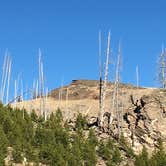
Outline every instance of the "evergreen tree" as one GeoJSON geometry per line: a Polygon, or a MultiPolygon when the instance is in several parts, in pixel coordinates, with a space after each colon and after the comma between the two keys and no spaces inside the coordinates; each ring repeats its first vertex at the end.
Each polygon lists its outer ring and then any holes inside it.
{"type": "Polygon", "coordinates": [[[28,162],[33,162],[38,163],[39,161],[38,155],[38,151],[36,147],[36,150],[31,144],[27,143],[25,147],[24,154],[25,152],[25,157],[26,157],[28,162]]]}
{"type": "Polygon", "coordinates": [[[86,140],[84,145],[83,154],[83,158],[86,166],[93,166],[93,165],[95,166],[97,161],[96,151],[96,147],[98,143],[97,140],[97,139],[93,130],[91,129],[90,129],[88,138],[86,140]]]}
{"type": "Polygon", "coordinates": [[[166,164],[166,154],[164,149],[163,144],[161,139],[159,139],[158,142],[158,149],[156,149],[151,158],[151,162],[150,160],[151,166],[165,166],[166,164]]]}
{"type": "Polygon", "coordinates": [[[79,130],[86,129],[87,125],[87,121],[85,117],[83,117],[81,113],[79,113],[76,120],[75,124],[75,128],[79,131],[79,130]]]}
{"type": "Polygon", "coordinates": [[[111,166],[115,166],[117,165],[122,161],[121,154],[119,149],[115,143],[112,139],[110,139],[105,143],[101,142],[101,144],[99,146],[99,156],[103,158],[106,162],[106,165],[111,166]]]}
{"type": "Polygon", "coordinates": [[[4,165],[4,158],[5,158],[7,153],[8,141],[6,136],[1,125],[0,126],[0,165],[4,165]]]}
{"type": "Polygon", "coordinates": [[[22,163],[23,159],[23,154],[21,146],[17,145],[15,145],[13,151],[12,150],[13,161],[16,163],[22,163]]]}
{"type": "Polygon", "coordinates": [[[33,109],[30,115],[32,121],[37,123],[38,121],[38,117],[35,111],[33,109]]]}
{"type": "Polygon", "coordinates": [[[74,133],[71,137],[72,139],[70,151],[71,157],[70,155],[69,165],[77,166],[78,165],[82,166],[83,164],[83,153],[84,143],[85,139],[84,141],[84,136],[77,133],[75,135],[74,133]]]}
{"type": "Polygon", "coordinates": [[[140,155],[139,153],[138,157],[137,155],[135,161],[135,166],[149,166],[149,161],[148,154],[147,150],[145,146],[144,145],[141,153],[140,155]]]}

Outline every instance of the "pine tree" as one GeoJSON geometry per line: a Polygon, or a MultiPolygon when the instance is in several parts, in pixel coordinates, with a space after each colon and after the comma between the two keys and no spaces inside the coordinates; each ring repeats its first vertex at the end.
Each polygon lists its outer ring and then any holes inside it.
{"type": "Polygon", "coordinates": [[[21,146],[19,144],[14,146],[14,150],[12,151],[13,161],[16,163],[22,163],[23,159],[23,154],[21,146]]]}
{"type": "Polygon", "coordinates": [[[97,162],[96,149],[97,143],[98,145],[97,139],[93,130],[91,129],[90,129],[88,138],[86,140],[84,145],[83,154],[84,161],[86,166],[93,166],[93,165],[95,166],[97,162]]]}
{"type": "Polygon", "coordinates": [[[159,138],[158,143],[158,150],[157,148],[151,158],[151,163],[150,161],[151,165],[152,166],[165,166],[166,164],[166,155],[163,145],[161,138],[160,140],[159,138]]]}
{"type": "Polygon", "coordinates": [[[7,153],[8,141],[6,136],[3,130],[1,124],[0,126],[0,165],[4,165],[4,158],[5,158],[7,153]]]}
{"type": "Polygon", "coordinates": [[[77,118],[75,124],[75,128],[78,130],[84,129],[88,126],[85,125],[87,125],[87,121],[85,117],[81,116],[83,115],[79,113],[77,116],[77,118]]]}
{"type": "Polygon", "coordinates": [[[148,154],[147,150],[145,146],[143,146],[142,153],[137,156],[136,157],[135,162],[135,166],[149,166],[149,161],[148,154]]]}
{"type": "Polygon", "coordinates": [[[31,115],[30,113],[31,119],[32,121],[37,123],[38,121],[38,117],[34,110],[32,110],[31,115]]]}

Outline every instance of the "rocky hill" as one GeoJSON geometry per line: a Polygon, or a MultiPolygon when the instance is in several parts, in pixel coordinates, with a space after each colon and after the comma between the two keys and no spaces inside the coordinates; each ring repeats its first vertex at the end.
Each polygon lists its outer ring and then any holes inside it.
{"type": "MultiPolygon", "coordinates": [[[[122,117],[123,119],[121,129],[125,138],[126,138],[128,142],[133,148],[136,153],[139,153],[142,149],[144,144],[150,152],[154,149],[157,143],[157,138],[162,138],[164,142],[164,146],[166,147],[165,141],[166,141],[166,101],[166,90],[162,89],[154,88],[149,88],[137,87],[127,84],[119,84],[119,101],[122,101],[118,108],[123,109],[123,113],[122,117]]],[[[107,88],[105,104],[105,112],[111,113],[111,115],[114,115],[114,119],[111,124],[106,124],[106,129],[101,130],[94,124],[96,123],[99,110],[99,82],[94,80],[73,80],[71,84],[51,91],[47,100],[46,99],[45,108],[48,114],[54,111],[58,108],[60,108],[66,120],[70,121],[72,123],[76,114],[81,113],[86,116],[87,116],[89,125],[90,126],[95,129],[97,135],[102,139],[107,139],[110,135],[116,139],[117,129],[117,120],[112,106],[113,100],[114,83],[108,83],[107,88]]],[[[38,114],[40,114],[41,99],[38,98],[30,101],[26,101],[13,104],[13,107],[23,107],[29,110],[35,109],[38,114]]]]}

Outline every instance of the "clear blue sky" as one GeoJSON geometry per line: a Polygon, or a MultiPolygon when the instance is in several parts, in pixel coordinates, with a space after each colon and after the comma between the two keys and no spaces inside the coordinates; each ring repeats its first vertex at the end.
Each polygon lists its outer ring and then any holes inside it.
{"type": "MultiPolygon", "coordinates": [[[[103,49],[106,49],[106,41],[107,32],[111,29],[111,35],[112,60],[114,63],[116,57],[118,42],[120,38],[122,45],[123,64],[122,81],[135,84],[136,83],[135,74],[135,68],[138,63],[140,70],[140,84],[143,86],[156,86],[155,77],[157,56],[160,54],[162,44],[166,42],[166,0],[26,0],[2,0],[0,3],[0,68],[2,65],[2,60],[7,47],[13,59],[12,81],[16,78],[18,73],[23,73],[23,81],[27,86],[31,86],[34,78],[37,77],[37,70],[38,48],[41,48],[43,55],[44,66],[47,86],[51,89],[60,86],[62,77],[65,83],[69,83],[73,79],[98,79],[98,33],[100,29],[103,34],[102,39],[103,49]]],[[[110,74],[110,79],[113,80],[113,68],[110,74]]]]}

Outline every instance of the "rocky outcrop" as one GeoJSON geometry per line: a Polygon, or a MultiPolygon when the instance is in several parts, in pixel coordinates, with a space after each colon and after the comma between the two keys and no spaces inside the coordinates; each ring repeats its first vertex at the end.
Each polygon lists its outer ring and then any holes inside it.
{"type": "MultiPolygon", "coordinates": [[[[120,128],[124,136],[127,140],[133,147],[136,153],[139,153],[144,145],[151,151],[153,150],[156,145],[158,137],[161,137],[165,142],[166,138],[166,90],[155,88],[147,88],[137,87],[127,84],[120,84],[119,87],[120,94],[119,99],[123,105],[123,121],[121,128],[120,128]]],[[[118,128],[116,115],[113,109],[112,104],[114,85],[113,83],[108,83],[107,86],[106,96],[105,107],[104,127],[99,129],[97,125],[97,118],[99,110],[99,82],[91,80],[74,80],[71,84],[51,91],[47,100],[46,106],[50,113],[54,111],[58,108],[60,108],[66,120],[73,120],[76,115],[80,113],[88,117],[88,126],[93,127],[98,135],[102,139],[109,137],[110,135],[115,138],[118,138],[118,128]],[[59,93],[62,96],[59,99],[59,93]]],[[[14,106],[20,107],[23,106],[29,110],[33,104],[33,109],[39,110],[40,106],[40,101],[38,98],[37,100],[29,101],[22,103],[18,103],[14,106]]]]}

